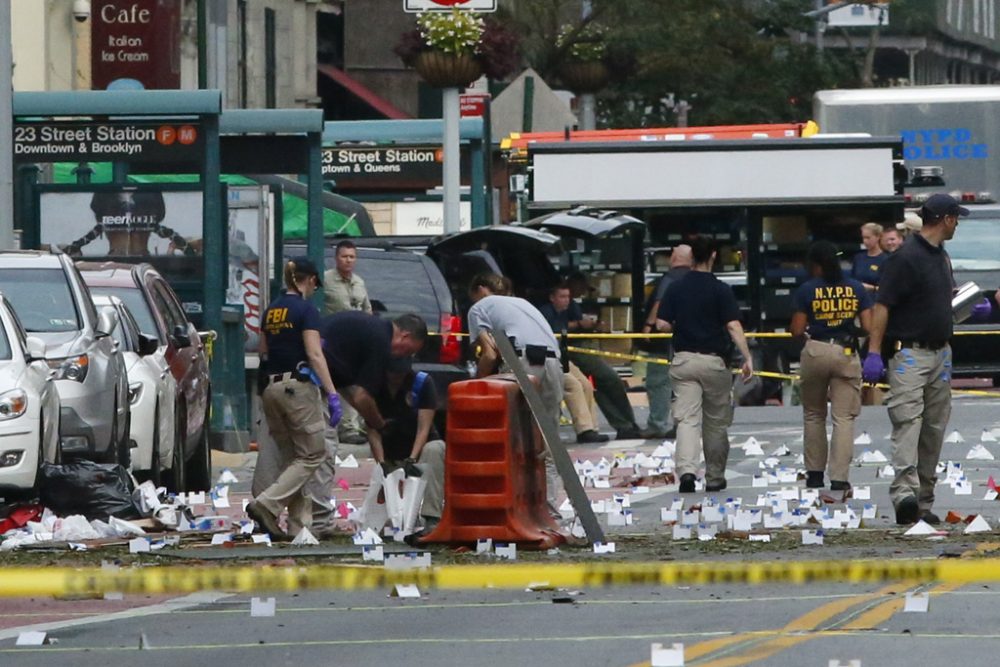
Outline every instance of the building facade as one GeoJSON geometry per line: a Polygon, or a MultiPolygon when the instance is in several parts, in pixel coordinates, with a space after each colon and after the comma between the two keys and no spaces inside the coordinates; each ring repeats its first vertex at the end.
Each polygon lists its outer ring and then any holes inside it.
{"type": "MultiPolygon", "coordinates": [[[[988,84],[1000,82],[1000,0],[934,0],[925,2],[910,2],[904,7],[888,3],[888,23],[878,29],[875,52],[874,69],[876,86],[893,85],[988,84]],[[898,19],[905,16],[908,25],[900,25],[898,19]]],[[[867,48],[871,29],[854,28],[842,29],[831,26],[824,31],[823,40],[824,48],[834,53],[839,50],[867,48]]]]}
{"type": "Polygon", "coordinates": [[[83,19],[74,14],[74,0],[11,0],[15,91],[84,90],[92,89],[91,60],[93,26],[106,6],[116,10],[134,5],[154,11],[158,6],[175,4],[178,40],[173,53],[156,52],[155,57],[178,59],[180,89],[217,88],[223,91],[226,108],[286,108],[319,106],[316,90],[317,13],[329,4],[318,0],[128,0],[91,0],[90,15],[83,19]],[[199,26],[199,8],[204,7],[203,26],[199,26]],[[201,31],[206,35],[203,46],[198,38],[201,31]],[[204,66],[199,68],[200,55],[204,54],[204,66]]]}

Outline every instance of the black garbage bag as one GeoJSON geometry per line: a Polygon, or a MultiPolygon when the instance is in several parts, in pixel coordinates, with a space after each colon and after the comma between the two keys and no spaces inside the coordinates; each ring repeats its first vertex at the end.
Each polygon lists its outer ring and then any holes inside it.
{"type": "Polygon", "coordinates": [[[106,522],[111,515],[125,520],[140,518],[141,514],[132,497],[134,485],[128,472],[119,464],[101,464],[85,460],[79,460],[60,464],[43,464],[41,468],[40,501],[43,505],[59,516],[82,514],[89,520],[99,519],[106,522]]]}

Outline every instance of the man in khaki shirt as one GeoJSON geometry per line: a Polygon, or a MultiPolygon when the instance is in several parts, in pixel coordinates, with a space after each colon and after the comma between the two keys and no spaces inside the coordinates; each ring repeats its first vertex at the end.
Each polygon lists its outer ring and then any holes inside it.
{"type": "MultiPolygon", "coordinates": [[[[336,267],[325,272],[323,285],[324,293],[324,316],[347,310],[360,311],[371,314],[372,308],[363,279],[353,272],[357,259],[356,245],[350,240],[342,240],[336,246],[336,267]]],[[[339,441],[349,444],[364,444],[368,443],[363,421],[358,413],[349,406],[345,406],[344,414],[338,429],[339,441]]]]}
{"type": "Polygon", "coordinates": [[[347,310],[354,310],[372,314],[372,308],[363,279],[353,272],[357,259],[357,253],[355,244],[349,240],[342,240],[336,247],[336,268],[325,271],[324,280],[324,316],[347,310]]]}

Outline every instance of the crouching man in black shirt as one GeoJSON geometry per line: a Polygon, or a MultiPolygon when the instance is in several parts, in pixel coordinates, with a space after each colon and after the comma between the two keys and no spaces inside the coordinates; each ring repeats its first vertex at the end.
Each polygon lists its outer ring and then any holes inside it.
{"type": "Polygon", "coordinates": [[[387,475],[397,469],[403,468],[408,476],[423,477],[427,482],[421,510],[425,531],[431,531],[440,521],[443,506],[445,443],[433,424],[438,404],[438,397],[433,378],[425,373],[412,371],[410,358],[395,358],[387,363],[386,381],[374,397],[376,405],[387,424],[381,432],[371,428],[367,433],[373,457],[387,475]]]}

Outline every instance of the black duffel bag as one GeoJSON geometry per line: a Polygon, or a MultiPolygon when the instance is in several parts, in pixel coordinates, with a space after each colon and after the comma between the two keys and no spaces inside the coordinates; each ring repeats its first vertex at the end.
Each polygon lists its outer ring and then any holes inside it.
{"type": "Polygon", "coordinates": [[[85,460],[77,460],[61,464],[43,464],[40,473],[40,502],[59,516],[82,514],[89,520],[99,519],[106,522],[111,515],[123,519],[136,519],[142,516],[132,497],[134,486],[130,474],[119,464],[101,464],[85,460]]]}

